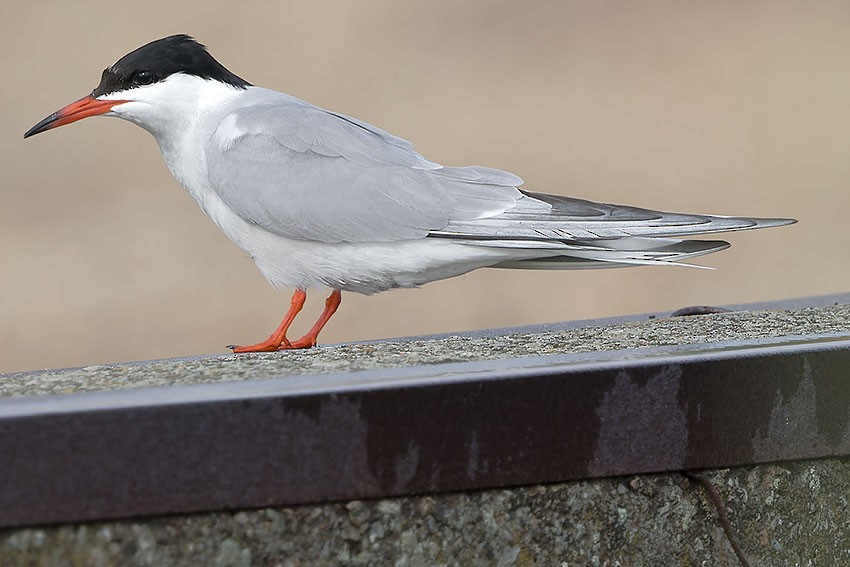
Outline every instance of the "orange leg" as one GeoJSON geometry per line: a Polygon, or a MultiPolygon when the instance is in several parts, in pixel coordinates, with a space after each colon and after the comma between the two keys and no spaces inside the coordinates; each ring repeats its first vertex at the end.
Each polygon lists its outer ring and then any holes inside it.
{"type": "Polygon", "coordinates": [[[306,300],[306,292],[297,288],[293,294],[290,307],[278,328],[272,334],[269,338],[262,342],[248,346],[243,346],[229,345],[228,347],[235,353],[258,352],[266,352],[275,351],[282,347],[288,349],[290,344],[286,337],[286,334],[291,324],[297,315],[301,310],[306,300]]]}
{"type": "Polygon", "coordinates": [[[288,349],[297,349],[310,348],[316,345],[318,336],[325,325],[337,310],[341,302],[341,291],[335,290],[326,298],[325,307],[320,317],[309,331],[301,338],[288,344],[279,346],[279,350],[288,349]]]}

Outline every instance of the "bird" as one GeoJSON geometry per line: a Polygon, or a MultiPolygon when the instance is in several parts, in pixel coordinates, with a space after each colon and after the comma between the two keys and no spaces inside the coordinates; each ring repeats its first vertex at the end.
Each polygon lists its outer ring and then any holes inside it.
{"type": "Polygon", "coordinates": [[[224,67],[195,38],[183,33],[152,41],[128,53],[103,71],[100,82],[91,93],[47,116],[24,134],[25,138],[93,116],[119,117],[152,133],[171,173],[223,233],[251,257],[266,280],[278,290],[295,288],[288,309],[281,323],[266,340],[247,346],[228,345],[234,353],[273,351],[314,347],[324,326],[340,306],[342,291],[371,294],[395,288],[410,288],[487,267],[530,269],[573,269],[675,264],[730,247],[726,241],[681,238],[696,235],[780,226],[797,222],[790,218],[765,218],[673,213],[536,192],[522,188],[523,180],[513,173],[482,166],[451,167],[432,162],[418,153],[410,142],[359,119],[315,106],[291,95],[253,85],[224,67]],[[306,301],[308,289],[330,289],[322,314],[305,336],[290,341],[287,331],[306,301]]]}

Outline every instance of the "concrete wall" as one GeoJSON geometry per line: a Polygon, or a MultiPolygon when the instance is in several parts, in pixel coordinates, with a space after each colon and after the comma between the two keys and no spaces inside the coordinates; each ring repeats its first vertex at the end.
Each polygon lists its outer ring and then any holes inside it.
{"type": "MultiPolygon", "coordinates": [[[[5,531],[0,533],[0,565],[64,567],[206,565],[216,567],[374,565],[419,566],[442,565],[533,566],[608,566],[737,565],[737,561],[702,486],[678,474],[636,476],[456,494],[443,494],[370,501],[356,501],[312,506],[215,513],[5,531]]],[[[833,566],[850,564],[850,458],[717,470],[707,474],[725,501],[730,522],[751,565],[792,566],[833,566]]]]}

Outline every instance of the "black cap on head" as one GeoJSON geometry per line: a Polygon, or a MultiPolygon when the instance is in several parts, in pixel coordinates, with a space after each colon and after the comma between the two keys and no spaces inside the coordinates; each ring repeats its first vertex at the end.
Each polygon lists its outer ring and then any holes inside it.
{"type": "Polygon", "coordinates": [[[111,93],[158,82],[175,73],[181,73],[219,81],[240,88],[251,86],[248,82],[229,71],[211,56],[205,47],[186,34],[171,36],[151,42],[127,54],[111,66],[104,70],[100,84],[92,91],[92,96],[96,97],[111,93]]]}

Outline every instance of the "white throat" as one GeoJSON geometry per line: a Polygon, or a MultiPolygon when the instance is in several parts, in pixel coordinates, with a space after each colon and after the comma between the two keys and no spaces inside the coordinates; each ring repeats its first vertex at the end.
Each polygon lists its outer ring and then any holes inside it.
{"type": "Polygon", "coordinates": [[[224,110],[232,100],[240,95],[245,90],[219,81],[178,73],[153,84],[108,94],[98,98],[112,100],[128,100],[129,102],[112,107],[111,114],[137,124],[151,133],[161,146],[169,146],[178,139],[207,124],[224,110]]]}
{"type": "Polygon", "coordinates": [[[158,143],[164,159],[172,174],[206,210],[203,200],[199,195],[207,185],[205,146],[223,117],[230,111],[233,102],[246,90],[217,81],[179,73],[153,84],[113,93],[99,98],[115,100],[129,100],[129,102],[115,106],[110,114],[137,124],[152,134],[158,143]]]}

